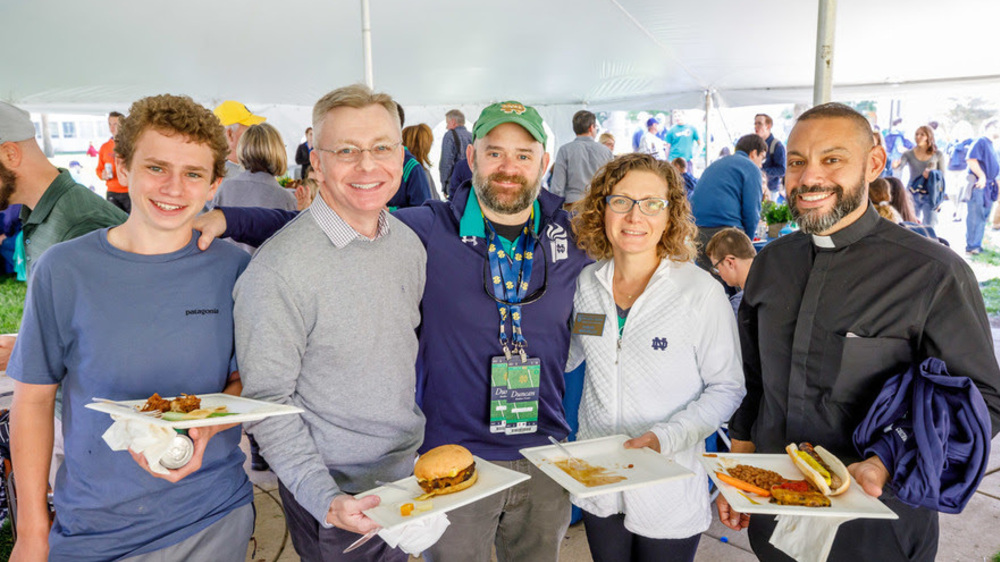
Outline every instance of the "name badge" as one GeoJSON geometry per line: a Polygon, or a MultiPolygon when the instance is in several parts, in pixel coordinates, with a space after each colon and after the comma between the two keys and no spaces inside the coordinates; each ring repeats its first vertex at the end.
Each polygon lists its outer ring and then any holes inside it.
{"type": "Polygon", "coordinates": [[[598,336],[602,335],[606,319],[606,315],[600,314],[578,313],[574,320],[572,328],[572,333],[577,335],[598,336]]]}
{"type": "Polygon", "coordinates": [[[504,434],[511,435],[537,432],[539,410],[540,366],[540,359],[529,357],[525,359],[518,355],[514,355],[507,363],[507,377],[508,391],[506,399],[505,422],[504,434]]]}

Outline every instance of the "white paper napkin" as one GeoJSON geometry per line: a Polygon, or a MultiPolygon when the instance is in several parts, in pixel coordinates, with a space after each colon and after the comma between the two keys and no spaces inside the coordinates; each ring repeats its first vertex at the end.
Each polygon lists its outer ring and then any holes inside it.
{"type": "Polygon", "coordinates": [[[416,556],[436,543],[443,534],[450,523],[445,513],[438,513],[421,519],[394,529],[383,529],[377,534],[391,547],[400,549],[408,554],[416,556]]]}
{"type": "Polygon", "coordinates": [[[105,432],[102,437],[112,450],[119,451],[130,449],[138,453],[142,453],[146,459],[151,470],[159,474],[168,474],[167,469],[162,466],[159,461],[169,449],[176,434],[173,429],[135,420],[123,419],[116,416],[111,417],[116,420],[105,432]]]}
{"type": "Polygon", "coordinates": [[[845,522],[855,519],[857,517],[825,517],[779,515],[775,517],[777,522],[769,542],[799,562],[826,562],[840,525],[845,522]]]}

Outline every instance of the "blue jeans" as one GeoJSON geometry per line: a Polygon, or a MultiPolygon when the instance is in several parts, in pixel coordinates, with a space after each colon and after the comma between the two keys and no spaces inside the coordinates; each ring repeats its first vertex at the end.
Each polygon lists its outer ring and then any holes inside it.
{"type": "Polygon", "coordinates": [[[967,224],[966,247],[967,252],[982,249],[982,242],[986,224],[989,217],[992,205],[992,201],[987,202],[985,198],[985,190],[981,188],[974,188],[967,203],[968,209],[966,220],[967,224]]]}
{"type": "Polygon", "coordinates": [[[929,197],[914,197],[914,201],[915,213],[923,225],[934,228],[937,222],[937,213],[929,197]]]}

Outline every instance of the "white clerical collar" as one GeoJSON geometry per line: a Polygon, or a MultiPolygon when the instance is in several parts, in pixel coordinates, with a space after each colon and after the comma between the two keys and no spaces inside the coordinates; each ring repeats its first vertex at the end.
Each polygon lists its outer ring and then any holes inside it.
{"type": "Polygon", "coordinates": [[[825,236],[813,234],[812,239],[815,246],[822,248],[835,248],[836,246],[831,236],[825,236]]]}

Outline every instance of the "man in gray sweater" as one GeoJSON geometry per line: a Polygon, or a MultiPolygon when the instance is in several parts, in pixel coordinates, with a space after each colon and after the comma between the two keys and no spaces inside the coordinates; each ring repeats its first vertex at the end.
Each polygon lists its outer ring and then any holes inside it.
{"type": "MultiPolygon", "coordinates": [[[[377,495],[354,499],[353,495],[374,487],[376,480],[392,481],[411,475],[416,451],[423,438],[424,416],[415,403],[415,365],[418,347],[416,329],[420,322],[419,305],[425,286],[426,252],[417,235],[383,209],[400,185],[403,166],[400,123],[393,98],[358,84],[332,91],[314,105],[313,124],[316,141],[310,159],[321,189],[313,204],[259,248],[234,290],[236,342],[244,396],[301,407],[305,414],[276,417],[247,425],[279,480],[279,490],[294,546],[302,560],[340,560],[345,546],[378,526],[361,512],[379,505],[377,495]]],[[[406,554],[374,539],[355,552],[363,560],[407,560],[406,554]]]]}

